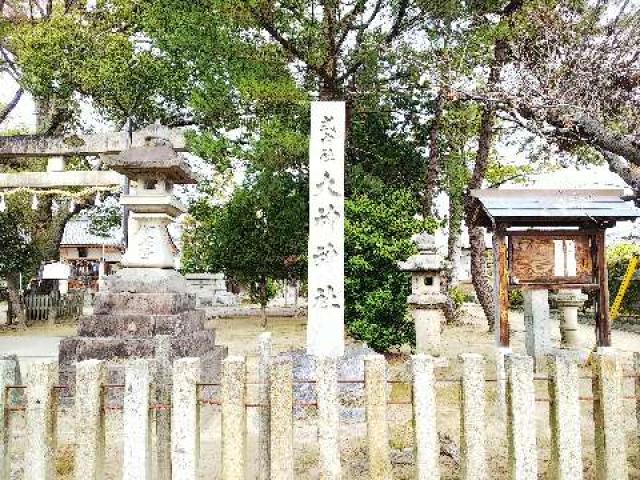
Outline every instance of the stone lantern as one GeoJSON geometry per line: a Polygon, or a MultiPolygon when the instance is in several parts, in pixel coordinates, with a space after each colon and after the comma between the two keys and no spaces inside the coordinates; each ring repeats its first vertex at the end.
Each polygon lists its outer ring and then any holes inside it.
{"type": "Polygon", "coordinates": [[[191,184],[196,183],[195,177],[188,166],[170,145],[161,143],[152,146],[133,148],[123,152],[115,158],[107,159],[104,165],[129,178],[132,183],[132,193],[122,196],[121,204],[130,210],[128,247],[121,263],[124,268],[154,268],[173,269],[175,264],[174,247],[167,228],[186,209],[174,195],[172,187],[176,184],[191,184]]]}
{"type": "MultiPolygon", "coordinates": [[[[127,176],[134,187],[131,194],[123,195],[120,202],[130,210],[128,246],[122,261],[123,268],[116,273],[105,278],[104,287],[97,295],[92,315],[80,317],[77,336],[64,338],[60,344],[59,356],[61,383],[72,385],[75,377],[75,362],[87,359],[106,359],[111,383],[124,383],[122,361],[132,358],[152,358],[162,366],[157,375],[169,375],[171,362],[176,358],[191,357],[201,358],[201,382],[218,382],[222,358],[226,355],[226,349],[215,344],[215,331],[204,328],[205,312],[196,308],[196,296],[184,277],[175,268],[175,248],[166,227],[185,209],[173,193],[173,184],[195,183],[195,178],[185,161],[179,157],[169,143],[159,138],[148,142],[147,146],[132,148],[104,161],[105,166],[127,176]]],[[[169,383],[169,378],[159,378],[160,383],[169,383]]]]}
{"type": "Polygon", "coordinates": [[[555,297],[556,304],[562,313],[560,325],[561,339],[562,345],[571,348],[578,348],[580,345],[578,330],[578,311],[584,304],[588,297],[579,290],[573,289],[560,289],[555,297]]]}
{"type": "Polygon", "coordinates": [[[424,232],[413,238],[420,252],[412,256],[404,262],[399,262],[399,268],[403,271],[412,272],[412,292],[408,299],[409,308],[415,324],[416,336],[416,353],[424,353],[436,356],[440,355],[440,348],[441,326],[445,319],[443,308],[447,301],[447,297],[440,292],[441,278],[441,273],[445,266],[443,257],[437,253],[434,236],[424,232]]]}

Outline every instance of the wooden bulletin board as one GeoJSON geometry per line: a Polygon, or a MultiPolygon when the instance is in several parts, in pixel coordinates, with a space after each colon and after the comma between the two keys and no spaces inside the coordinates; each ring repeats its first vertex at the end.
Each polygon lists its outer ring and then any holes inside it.
{"type": "Polygon", "coordinates": [[[576,233],[563,234],[547,232],[543,235],[535,235],[519,233],[508,233],[509,257],[509,285],[514,286],[560,286],[564,284],[592,286],[595,282],[592,244],[593,240],[590,235],[576,233]]]}

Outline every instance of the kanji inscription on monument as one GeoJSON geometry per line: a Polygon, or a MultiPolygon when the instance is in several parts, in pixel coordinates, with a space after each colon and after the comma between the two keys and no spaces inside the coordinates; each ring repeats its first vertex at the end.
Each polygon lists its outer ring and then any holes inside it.
{"type": "Polygon", "coordinates": [[[344,353],[344,153],[345,131],[345,102],[314,102],[311,107],[311,127],[309,172],[310,180],[310,222],[308,280],[309,296],[307,339],[307,352],[314,355],[339,356],[344,353]]]}

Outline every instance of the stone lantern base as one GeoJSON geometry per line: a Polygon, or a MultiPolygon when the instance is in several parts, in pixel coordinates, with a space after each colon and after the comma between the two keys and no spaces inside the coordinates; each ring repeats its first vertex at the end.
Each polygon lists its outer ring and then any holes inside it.
{"type": "Polygon", "coordinates": [[[428,295],[412,295],[408,297],[409,308],[415,325],[416,337],[416,353],[422,353],[434,356],[441,356],[441,329],[446,320],[443,309],[447,298],[441,294],[430,294],[428,295]]]}
{"type": "Polygon", "coordinates": [[[97,295],[93,315],[81,317],[78,328],[78,336],[64,339],[60,345],[59,356],[61,383],[73,385],[75,378],[75,362],[90,359],[100,359],[109,361],[109,383],[124,383],[123,361],[132,358],[155,358],[166,370],[174,358],[197,357],[202,360],[201,381],[208,383],[218,381],[221,361],[226,354],[226,348],[215,345],[215,331],[204,329],[204,312],[196,310],[196,296],[190,293],[186,280],[177,272],[171,269],[129,268],[107,277],[105,290],[97,295]]]}

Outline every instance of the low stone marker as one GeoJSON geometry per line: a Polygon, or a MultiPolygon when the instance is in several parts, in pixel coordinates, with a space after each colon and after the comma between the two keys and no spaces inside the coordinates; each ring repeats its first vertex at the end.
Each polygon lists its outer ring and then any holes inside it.
{"type": "Polygon", "coordinates": [[[104,394],[103,389],[107,381],[106,362],[97,360],[87,360],[76,364],[76,398],[75,402],[76,416],[76,427],[75,431],[76,449],[74,458],[75,464],[75,480],[102,480],[104,473],[105,434],[104,394]]]}
{"type": "Polygon", "coordinates": [[[526,355],[512,354],[505,357],[507,376],[507,404],[508,416],[507,425],[509,444],[509,467],[511,480],[537,480],[536,418],[535,413],[535,394],[533,381],[534,367],[532,358],[526,355]]]}
{"type": "Polygon", "coordinates": [[[259,406],[257,410],[258,419],[258,450],[257,475],[259,480],[268,480],[271,478],[270,469],[270,407],[270,391],[272,355],[272,336],[270,332],[265,332],[260,335],[258,340],[259,346],[258,380],[259,406]]]}
{"type": "Polygon", "coordinates": [[[548,363],[550,376],[549,385],[550,402],[551,452],[551,477],[558,480],[583,480],[582,467],[581,424],[580,419],[581,415],[579,400],[579,375],[577,363],[567,355],[555,355],[549,359],[548,363]],[[571,422],[566,419],[573,419],[571,422]]]}
{"type": "Polygon", "coordinates": [[[322,480],[338,480],[342,478],[340,458],[339,425],[339,410],[337,377],[338,379],[337,362],[336,357],[317,357],[316,366],[318,414],[318,426],[320,457],[320,475],[322,480]]]}
{"type": "Polygon", "coordinates": [[[58,380],[58,372],[57,363],[53,361],[34,362],[26,373],[27,401],[25,417],[26,421],[26,438],[28,438],[28,447],[25,451],[24,464],[24,479],[37,480],[54,480],[56,476],[55,463],[56,439],[57,393],[54,388],[58,380]]]}
{"type": "Polygon", "coordinates": [[[439,480],[439,452],[440,448],[436,421],[437,413],[435,390],[434,359],[424,354],[419,354],[412,357],[413,387],[414,420],[416,440],[416,460],[417,478],[424,480],[439,480]]]}
{"type": "Polygon", "coordinates": [[[462,354],[460,358],[462,369],[461,396],[461,456],[462,460],[461,469],[461,478],[465,480],[483,480],[487,478],[487,470],[485,446],[486,440],[485,413],[485,394],[484,361],[483,356],[476,354],[462,354]]]}
{"type": "Polygon", "coordinates": [[[244,480],[246,464],[245,460],[246,440],[245,390],[246,376],[246,367],[244,357],[230,356],[223,361],[221,400],[222,420],[222,480],[244,480]]]}
{"type": "Polygon", "coordinates": [[[293,408],[293,365],[290,358],[278,357],[271,366],[270,410],[271,414],[270,425],[270,471],[272,480],[294,480],[293,418],[292,414],[293,408]]]}
{"type": "Polygon", "coordinates": [[[184,358],[174,361],[173,368],[172,415],[171,445],[172,471],[173,480],[198,480],[200,450],[198,390],[197,384],[200,380],[200,360],[196,358],[184,358]]]}
{"type": "Polygon", "coordinates": [[[596,467],[598,480],[625,480],[628,476],[626,449],[624,411],[622,400],[622,369],[614,349],[607,347],[600,347],[593,355],[593,374],[592,387],[594,399],[593,410],[595,429],[596,467]]]}
{"type": "Polygon", "coordinates": [[[150,413],[149,409],[150,401],[150,388],[151,376],[148,361],[143,359],[129,360],[125,371],[125,387],[123,417],[124,430],[123,467],[122,480],[151,480],[151,446],[150,413]]]}
{"type": "MultiPolygon", "coordinates": [[[[16,372],[17,361],[12,359],[0,359],[0,418],[4,419],[6,414],[5,410],[11,398],[8,394],[6,387],[17,383],[16,372]]],[[[7,426],[4,421],[0,421],[0,479],[4,480],[9,478],[10,472],[8,444],[8,437],[9,433],[6,429],[7,426]]]]}
{"type": "Polygon", "coordinates": [[[389,437],[387,419],[387,386],[386,363],[384,356],[380,355],[365,356],[365,383],[367,430],[368,445],[369,475],[371,479],[391,480],[391,471],[389,437]]]}

